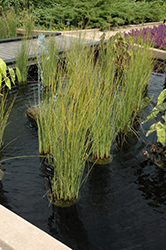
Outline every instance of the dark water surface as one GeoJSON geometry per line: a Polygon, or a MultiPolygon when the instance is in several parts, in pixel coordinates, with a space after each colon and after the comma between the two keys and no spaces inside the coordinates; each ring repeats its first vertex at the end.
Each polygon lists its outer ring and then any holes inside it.
{"type": "MultiPolygon", "coordinates": [[[[146,146],[143,141],[139,141],[133,136],[124,148],[122,153],[112,148],[112,153],[114,157],[113,161],[108,165],[102,166],[96,165],[81,189],[78,203],[69,208],[61,208],[50,206],[46,196],[46,184],[41,170],[40,159],[36,157],[28,158],[14,159],[3,163],[1,167],[5,174],[1,183],[0,181],[0,203],[33,224],[67,245],[73,249],[80,250],[134,250],[138,249],[157,250],[166,250],[166,172],[158,168],[146,160],[145,156],[140,155],[146,146]]],[[[9,124],[6,129],[4,137],[5,145],[9,144],[3,151],[0,156],[2,160],[9,157],[25,155],[38,155],[38,139],[36,129],[32,127],[26,116],[27,106],[34,104],[34,88],[37,94],[37,84],[32,83],[21,89],[14,87],[12,91],[11,98],[18,92],[16,100],[9,119],[9,124]]],[[[164,89],[165,74],[159,74],[156,76],[152,75],[148,95],[156,97],[164,89]]],[[[148,105],[146,112],[142,110],[140,115],[144,120],[151,109],[148,105]]],[[[149,141],[153,139],[153,134],[147,138],[141,133],[142,139],[149,141]]],[[[145,134],[150,124],[150,123],[143,126],[145,134]]]]}

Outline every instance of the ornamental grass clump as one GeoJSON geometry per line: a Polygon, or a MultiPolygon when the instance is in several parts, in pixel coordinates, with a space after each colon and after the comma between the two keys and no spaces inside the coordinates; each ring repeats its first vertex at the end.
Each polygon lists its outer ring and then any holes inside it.
{"type": "Polygon", "coordinates": [[[48,163],[55,167],[53,179],[51,181],[52,192],[51,201],[58,205],[66,205],[70,202],[71,203],[75,202],[78,198],[78,194],[81,184],[86,158],[86,154],[89,143],[89,138],[87,135],[87,130],[91,123],[93,118],[92,114],[90,111],[93,99],[90,97],[86,103],[86,91],[89,81],[89,73],[88,65],[84,64],[85,68],[80,71],[81,64],[77,68],[73,67],[77,59],[79,63],[83,58],[79,55],[78,55],[70,54],[73,59],[66,62],[68,70],[68,81],[65,86],[63,80],[62,68],[59,69],[59,79],[57,84],[52,78],[50,91],[47,90],[45,97],[40,108],[40,117],[38,121],[39,152],[46,155],[48,163]]]}
{"type": "Polygon", "coordinates": [[[149,49],[149,45],[140,40],[141,45],[139,46],[135,45],[132,38],[130,41],[130,49],[131,53],[130,60],[129,59],[125,68],[124,67],[123,75],[121,83],[120,98],[118,101],[120,106],[119,108],[117,124],[117,130],[119,134],[127,135],[134,123],[135,119],[138,115],[141,101],[146,92],[150,75],[153,68],[153,64],[152,53],[149,49]]]}
{"type": "Polygon", "coordinates": [[[115,52],[115,40],[111,39],[107,44],[100,47],[98,60],[96,64],[97,64],[98,68],[98,81],[102,83],[100,86],[99,93],[97,100],[96,107],[96,113],[97,119],[93,122],[92,127],[92,161],[96,161],[98,163],[104,164],[109,162],[112,158],[110,154],[110,150],[115,138],[116,132],[117,120],[119,109],[119,103],[117,102],[118,96],[120,92],[116,90],[119,88],[119,82],[121,79],[121,75],[117,69],[117,62],[119,59],[119,54],[115,52]],[[100,105],[97,105],[99,101],[100,105]]]}
{"type": "Polygon", "coordinates": [[[19,70],[21,74],[21,82],[18,84],[22,85],[20,84],[25,84],[27,80],[28,72],[30,64],[28,58],[29,60],[29,54],[30,48],[28,40],[26,38],[22,40],[20,45],[17,50],[17,52],[15,58],[16,56],[16,65],[19,70]]]}
{"type": "MultiPolygon", "coordinates": [[[[92,159],[95,163],[99,160],[106,159],[111,160],[110,150],[117,133],[125,133],[133,124],[134,118],[138,115],[139,107],[143,94],[147,85],[151,69],[151,61],[148,46],[140,47],[131,43],[129,48],[130,52],[126,58],[119,56],[121,51],[126,52],[119,46],[115,49],[115,39],[111,39],[107,44],[100,43],[98,47],[99,51],[97,54],[94,47],[84,46],[80,39],[77,43],[76,41],[70,43],[70,50],[64,51],[63,56],[65,59],[65,66],[59,60],[54,65],[56,69],[54,76],[49,79],[49,87],[44,93],[39,104],[39,115],[37,119],[38,128],[39,148],[40,154],[44,154],[48,163],[54,166],[54,174],[52,178],[50,177],[51,188],[49,191],[49,197],[52,202],[59,206],[72,204],[78,200],[80,188],[83,182],[83,176],[86,160],[92,159]],[[123,62],[123,67],[119,67],[122,72],[117,74],[118,64],[123,62]],[[122,58],[125,60],[118,60],[122,58]]],[[[49,59],[51,51],[46,55],[49,59]]],[[[47,78],[42,79],[47,82],[47,78]]],[[[43,67],[40,71],[44,72],[43,67]]],[[[44,67],[45,64],[40,64],[44,67]]]]}
{"type": "Polygon", "coordinates": [[[51,87],[53,82],[55,81],[56,74],[58,65],[57,67],[58,62],[60,59],[58,52],[57,46],[55,40],[55,38],[50,36],[48,41],[47,44],[45,39],[42,39],[40,46],[40,54],[38,58],[38,65],[41,75],[42,81],[45,87],[51,87]]]}
{"type": "Polygon", "coordinates": [[[25,12],[23,23],[23,27],[25,31],[26,36],[29,36],[33,35],[34,25],[34,21],[32,17],[32,15],[27,12],[26,14],[25,12]]]}
{"type": "Polygon", "coordinates": [[[84,47],[80,42],[77,44],[71,44],[70,51],[65,52],[65,71],[67,71],[67,83],[63,81],[63,77],[64,71],[62,67],[59,67],[58,76],[58,82],[53,81],[49,92],[47,91],[40,107],[40,115],[38,122],[39,152],[46,155],[48,163],[55,166],[53,179],[51,179],[52,194],[50,194],[50,198],[53,203],[57,205],[64,205],[77,201],[79,196],[79,191],[83,181],[82,179],[86,161],[92,152],[93,146],[97,144],[101,139],[101,134],[105,123],[107,115],[110,109],[110,101],[104,111],[101,103],[110,97],[109,93],[104,93],[104,78],[99,72],[99,64],[94,62],[94,49],[89,47],[84,47]],[[97,114],[103,109],[103,116],[97,114]],[[97,127],[98,123],[98,133],[96,133],[97,127]],[[101,118],[100,122],[96,121],[101,118]]]}
{"type": "Polygon", "coordinates": [[[0,39],[8,38],[17,37],[16,29],[17,27],[17,17],[14,12],[13,9],[9,9],[11,10],[8,10],[4,12],[2,12],[2,16],[0,18],[0,39]]]}

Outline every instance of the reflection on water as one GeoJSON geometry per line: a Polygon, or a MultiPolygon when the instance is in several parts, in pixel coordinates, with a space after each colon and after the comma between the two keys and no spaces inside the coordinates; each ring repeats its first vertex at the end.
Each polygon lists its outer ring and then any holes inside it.
{"type": "MultiPolygon", "coordinates": [[[[130,138],[122,151],[112,149],[113,161],[109,164],[105,166],[96,165],[92,170],[88,178],[81,188],[79,201],[73,206],[69,208],[61,208],[50,206],[47,199],[45,182],[41,168],[41,162],[39,157],[30,157],[10,160],[5,162],[1,167],[6,173],[0,183],[0,203],[7,207],[43,230],[66,244],[73,249],[80,250],[96,250],[147,249],[151,250],[155,249],[166,250],[166,244],[165,236],[166,220],[166,181],[165,172],[153,165],[141,155],[146,146],[143,141],[149,141],[153,139],[153,134],[146,139],[145,135],[151,123],[143,125],[144,132],[140,127],[138,129],[143,140],[139,140],[135,137],[130,138]]],[[[5,159],[9,157],[31,155],[38,155],[38,143],[37,130],[32,127],[26,115],[27,106],[35,104],[34,98],[35,92],[37,95],[37,83],[33,82],[24,87],[20,88],[14,87],[9,97],[11,100],[16,93],[18,94],[9,118],[9,123],[5,131],[4,139],[6,145],[12,141],[4,150],[1,158],[5,159]]],[[[163,90],[165,82],[165,78],[164,74],[150,76],[151,83],[148,92],[150,98],[154,93],[154,104],[159,93],[163,90]]],[[[145,110],[141,111],[140,116],[143,121],[151,109],[149,106],[145,110]]],[[[87,165],[86,171],[92,165],[87,165]]]]}
{"type": "Polygon", "coordinates": [[[142,163],[140,168],[136,171],[137,180],[136,181],[137,186],[138,184],[138,188],[142,193],[142,195],[147,202],[147,204],[155,209],[155,210],[163,214],[166,209],[166,172],[156,167],[148,160],[142,163]]]}
{"type": "Polygon", "coordinates": [[[11,210],[12,209],[10,205],[9,206],[9,201],[6,196],[6,195],[8,192],[4,190],[2,181],[0,181],[0,204],[1,204],[7,208],[11,210]]]}
{"type": "Polygon", "coordinates": [[[48,225],[50,234],[57,237],[60,241],[65,243],[66,245],[70,246],[72,240],[72,248],[75,249],[93,249],[93,246],[89,243],[87,233],[79,217],[79,215],[77,211],[77,207],[78,206],[74,205],[73,206],[64,208],[60,207],[56,208],[57,207],[52,207],[52,213],[50,217],[48,219],[48,225]]]}

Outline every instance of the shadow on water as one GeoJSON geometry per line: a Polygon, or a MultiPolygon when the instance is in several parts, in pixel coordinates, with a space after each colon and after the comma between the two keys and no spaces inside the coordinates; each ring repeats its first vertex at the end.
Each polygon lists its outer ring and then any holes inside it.
{"type": "Polygon", "coordinates": [[[2,205],[11,210],[12,210],[11,206],[9,204],[10,202],[5,195],[5,193],[9,193],[3,189],[3,184],[1,180],[0,183],[0,204],[4,204],[2,205]]]}
{"type": "MultiPolygon", "coordinates": [[[[0,204],[2,204],[7,208],[11,210],[11,205],[10,207],[9,203],[10,202],[5,195],[5,193],[7,194],[8,192],[4,190],[3,185],[3,177],[4,177],[3,175],[1,180],[0,178],[0,204]]],[[[6,173],[6,170],[5,163],[0,163],[0,170],[2,170],[4,175],[9,173],[6,173]]],[[[2,149],[1,148],[0,155],[0,162],[3,157],[2,149]]]]}
{"type": "Polygon", "coordinates": [[[92,245],[89,242],[87,233],[85,229],[84,228],[83,224],[80,219],[79,216],[77,209],[77,205],[75,204],[74,206],[68,207],[65,208],[52,206],[52,213],[50,217],[48,219],[48,226],[50,234],[57,238],[62,242],[69,246],[72,246],[72,249],[93,249],[92,245]]]}

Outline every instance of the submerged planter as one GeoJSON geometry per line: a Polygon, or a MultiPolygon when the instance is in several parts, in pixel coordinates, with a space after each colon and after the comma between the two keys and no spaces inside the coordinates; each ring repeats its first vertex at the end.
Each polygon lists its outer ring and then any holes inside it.
{"type": "Polygon", "coordinates": [[[47,163],[46,160],[42,162],[42,171],[44,175],[45,179],[46,177],[48,181],[47,192],[47,197],[49,201],[50,204],[60,207],[67,207],[71,206],[76,203],[79,199],[78,197],[78,199],[66,200],[58,199],[60,200],[56,199],[55,199],[52,188],[53,184],[52,181],[53,183],[54,173],[55,168],[54,166],[47,163]]]}
{"type": "Polygon", "coordinates": [[[78,199],[74,199],[70,201],[71,200],[60,200],[54,199],[54,197],[49,188],[48,192],[47,197],[49,201],[52,205],[54,205],[58,207],[69,207],[73,205],[78,202],[79,198],[78,199]]]}
{"type": "Polygon", "coordinates": [[[95,158],[91,157],[93,156],[89,157],[88,161],[95,164],[100,165],[105,165],[111,163],[113,160],[113,156],[112,155],[108,155],[110,156],[106,158],[106,157],[101,158],[93,157],[95,158]]]}
{"type": "Polygon", "coordinates": [[[53,205],[60,207],[67,207],[71,206],[77,202],[78,200],[79,199],[74,199],[70,201],[71,200],[61,200],[55,199],[52,188],[52,180],[54,176],[54,172],[55,168],[54,166],[49,164],[45,161],[44,161],[42,165],[44,169],[44,174],[45,176],[48,180],[49,187],[47,189],[47,197],[50,203],[53,205]]]}
{"type": "Polygon", "coordinates": [[[34,127],[37,127],[37,120],[40,119],[40,114],[41,116],[40,111],[42,114],[44,107],[43,105],[42,109],[38,107],[40,106],[33,106],[29,108],[28,108],[26,112],[28,118],[31,123],[34,127]],[[42,110],[42,113],[41,111],[42,110]]]}
{"type": "Polygon", "coordinates": [[[37,119],[38,119],[40,115],[40,111],[38,107],[37,106],[33,106],[29,108],[28,108],[27,112],[26,110],[27,116],[29,120],[33,126],[37,127],[37,119]]]}

